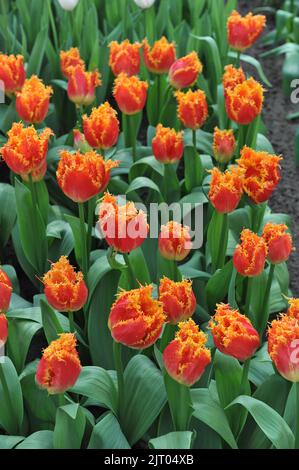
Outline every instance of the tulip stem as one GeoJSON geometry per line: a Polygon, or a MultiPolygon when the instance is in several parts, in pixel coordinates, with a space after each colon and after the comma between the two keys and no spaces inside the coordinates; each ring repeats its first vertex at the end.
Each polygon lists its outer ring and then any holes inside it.
{"type": "Polygon", "coordinates": [[[164,96],[164,104],[160,113],[159,112],[159,117],[158,122],[164,124],[163,119],[164,114],[171,99],[172,95],[172,88],[170,84],[168,84],[168,86],[165,91],[164,96]]]}
{"type": "Polygon", "coordinates": [[[138,287],[138,283],[137,283],[133,268],[132,267],[131,260],[130,262],[129,256],[127,253],[123,253],[123,257],[126,265],[127,266],[127,270],[129,277],[130,288],[133,289],[137,287],[138,287]]]}
{"type": "Polygon", "coordinates": [[[252,320],[250,312],[251,291],[252,289],[252,278],[247,277],[245,281],[245,309],[244,314],[250,318],[252,320]]]}
{"type": "Polygon", "coordinates": [[[241,382],[240,387],[240,395],[242,395],[246,393],[246,385],[248,378],[248,374],[249,372],[251,357],[244,362],[243,367],[241,382]]]}
{"type": "Polygon", "coordinates": [[[164,329],[160,342],[160,351],[163,352],[165,348],[174,338],[176,327],[177,326],[171,323],[166,323],[164,329]]]}
{"type": "Polygon", "coordinates": [[[87,279],[88,266],[87,251],[86,228],[85,224],[84,205],[83,203],[82,203],[78,203],[79,211],[80,222],[81,238],[81,248],[82,266],[83,274],[86,281],[87,279]]]}
{"type": "Polygon", "coordinates": [[[69,319],[69,323],[70,333],[74,333],[75,332],[74,317],[74,313],[71,311],[68,312],[69,319]]]}
{"type": "Polygon", "coordinates": [[[187,431],[189,427],[190,420],[192,415],[192,408],[190,390],[188,386],[180,384],[173,379],[165,372],[164,377],[164,381],[167,394],[168,402],[172,418],[174,430],[177,432],[182,431],[187,431]]]}
{"type": "Polygon", "coordinates": [[[299,383],[298,381],[295,385],[296,389],[296,411],[295,409],[296,415],[296,422],[295,441],[295,449],[299,449],[299,383]]]}
{"type": "Polygon", "coordinates": [[[260,337],[262,338],[265,328],[266,328],[269,317],[269,300],[274,274],[275,268],[275,264],[271,263],[266,286],[263,303],[263,314],[261,317],[259,324],[259,329],[260,337]]]}
{"type": "Polygon", "coordinates": [[[197,152],[197,143],[196,134],[196,130],[194,129],[192,129],[192,139],[195,152],[197,152]]]}
{"type": "Polygon", "coordinates": [[[120,406],[121,402],[124,398],[124,372],[122,360],[121,349],[121,343],[117,343],[116,341],[113,341],[113,347],[114,363],[117,375],[118,389],[118,413],[120,413],[120,406]]]}
{"type": "Polygon", "coordinates": [[[92,242],[92,229],[93,225],[95,208],[96,204],[96,196],[88,201],[88,220],[87,239],[87,256],[88,260],[90,258],[90,254],[92,242]]]}
{"type": "MultiPolygon", "coordinates": [[[[16,415],[15,408],[12,401],[12,395],[10,392],[6,379],[3,369],[3,365],[0,361],[0,384],[2,385],[3,393],[3,397],[6,398],[8,408],[10,409],[10,413],[9,414],[14,417],[14,420],[13,420],[17,427],[17,428],[19,432],[18,420],[18,416],[16,415]]],[[[3,406],[3,405],[4,404],[0,405],[3,406]]]]}

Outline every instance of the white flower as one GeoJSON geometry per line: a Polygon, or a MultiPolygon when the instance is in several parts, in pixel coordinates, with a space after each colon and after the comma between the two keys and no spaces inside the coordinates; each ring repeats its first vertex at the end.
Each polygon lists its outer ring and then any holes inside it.
{"type": "Polygon", "coordinates": [[[135,4],[141,8],[144,9],[150,8],[155,2],[155,0],[134,0],[135,4]]]}
{"type": "Polygon", "coordinates": [[[64,10],[69,11],[73,10],[76,6],[78,4],[79,0],[58,0],[58,1],[60,5],[64,10]]]}

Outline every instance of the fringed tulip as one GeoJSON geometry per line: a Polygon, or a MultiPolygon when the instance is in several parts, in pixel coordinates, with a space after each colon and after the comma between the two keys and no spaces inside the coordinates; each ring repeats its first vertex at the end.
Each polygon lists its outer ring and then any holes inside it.
{"type": "Polygon", "coordinates": [[[0,271],[0,312],[5,312],[8,310],[11,298],[12,292],[12,284],[7,274],[1,268],[0,271]]]}
{"type": "Polygon", "coordinates": [[[78,66],[82,67],[84,70],[85,64],[83,60],[80,55],[79,49],[75,47],[72,48],[66,51],[61,51],[60,54],[60,67],[63,75],[68,79],[69,79],[75,67],[78,66]]]}
{"type": "Polygon", "coordinates": [[[233,257],[233,263],[235,268],[237,272],[243,276],[253,277],[259,275],[263,272],[265,265],[267,254],[267,246],[264,240],[260,237],[248,229],[244,229],[241,233],[240,237],[241,239],[241,244],[237,245],[233,257]]]}
{"type": "Polygon", "coordinates": [[[141,111],[144,107],[146,102],[148,86],[148,83],[140,80],[137,76],[133,76],[129,77],[125,74],[121,73],[115,80],[113,94],[118,106],[123,113],[128,115],[132,115],[137,113],[141,111]]]}
{"type": "Polygon", "coordinates": [[[97,87],[101,85],[100,75],[97,70],[91,71],[86,71],[83,66],[77,65],[71,71],[68,82],[67,91],[69,99],[73,102],[78,106],[89,106],[95,99],[95,91],[97,87]]]}
{"type": "Polygon", "coordinates": [[[264,226],[262,237],[265,241],[267,245],[268,251],[268,257],[269,261],[273,264],[278,264],[287,261],[292,251],[292,239],[291,234],[287,233],[288,227],[284,224],[275,224],[269,223],[264,226]]]}
{"type": "Polygon", "coordinates": [[[233,11],[229,17],[227,23],[227,30],[228,42],[231,47],[237,51],[242,52],[251,47],[260,36],[261,35],[266,24],[266,17],[263,15],[253,15],[250,11],[246,16],[242,17],[237,11],[233,11]]]}
{"type": "Polygon", "coordinates": [[[166,128],[159,124],[156,129],[156,134],[152,141],[152,145],[153,153],[156,159],[162,163],[166,164],[170,163],[174,163],[178,161],[183,157],[184,149],[183,132],[176,132],[175,129],[166,128]]]}
{"type": "Polygon", "coordinates": [[[174,88],[178,89],[187,88],[193,86],[197,79],[203,68],[202,64],[200,61],[196,52],[191,52],[191,53],[181,58],[176,60],[172,65],[169,70],[169,82],[174,88]]]}
{"type": "Polygon", "coordinates": [[[264,93],[263,87],[257,81],[250,77],[249,79],[231,89],[226,89],[226,111],[229,118],[240,125],[249,125],[255,118],[261,114],[264,97],[263,93],[264,93]]]}
{"type": "Polygon", "coordinates": [[[140,43],[136,42],[132,44],[127,39],[120,43],[113,41],[109,44],[110,52],[109,65],[115,77],[122,73],[124,73],[128,76],[138,75],[140,70],[140,64],[141,60],[139,51],[141,47],[140,43]]]}
{"type": "Polygon", "coordinates": [[[148,43],[147,39],[144,39],[143,44],[143,56],[145,64],[149,71],[156,74],[160,74],[167,73],[172,65],[176,59],[176,51],[174,42],[170,43],[164,36],[162,38],[154,43],[152,47],[148,43]]]}
{"type": "Polygon", "coordinates": [[[43,81],[34,75],[25,81],[25,82],[20,92],[16,92],[16,110],[23,121],[34,124],[41,123],[45,118],[48,112],[50,100],[53,90],[51,86],[44,86],[43,81]]]}
{"type": "Polygon", "coordinates": [[[162,256],[166,259],[170,260],[181,261],[185,259],[189,254],[192,248],[192,244],[189,227],[181,225],[179,222],[171,221],[167,224],[161,226],[161,232],[159,236],[158,243],[159,250],[162,256]]]}
{"type": "Polygon", "coordinates": [[[0,80],[3,84],[5,94],[10,96],[20,90],[24,84],[26,78],[26,74],[23,61],[24,61],[23,55],[10,55],[0,54],[0,80]]]}
{"type": "Polygon", "coordinates": [[[209,196],[210,201],[218,213],[229,213],[234,211],[238,206],[243,194],[243,170],[235,166],[232,167],[223,174],[219,169],[215,167],[210,172],[212,176],[210,187],[209,196]]]}
{"type": "Polygon", "coordinates": [[[220,130],[217,126],[214,131],[213,142],[213,153],[216,160],[220,163],[228,163],[232,158],[235,152],[236,146],[236,140],[234,136],[234,133],[232,129],[228,130],[220,130]]]}
{"type": "Polygon", "coordinates": [[[101,149],[108,149],[116,144],[119,134],[119,122],[117,116],[117,112],[112,108],[108,102],[106,102],[97,108],[93,108],[90,116],[84,115],[82,119],[83,123],[83,128],[85,137],[89,145],[94,148],[101,149]]]}
{"type": "Polygon", "coordinates": [[[202,127],[208,116],[208,107],[205,94],[202,90],[198,90],[194,91],[190,90],[185,93],[178,90],[175,94],[178,104],[178,116],[183,125],[187,128],[195,130],[202,127]]]}
{"type": "Polygon", "coordinates": [[[196,307],[196,299],[192,289],[192,281],[188,280],[184,280],[179,282],[175,282],[165,277],[163,277],[160,282],[159,289],[159,299],[162,303],[164,312],[167,317],[167,321],[174,324],[186,320],[194,314],[196,307]]]}
{"type": "Polygon", "coordinates": [[[244,72],[243,72],[242,68],[236,68],[232,65],[230,64],[225,67],[225,71],[223,75],[223,85],[225,97],[227,97],[228,91],[229,90],[233,90],[236,86],[241,84],[246,81],[246,77],[244,72]]]}
{"type": "Polygon", "coordinates": [[[298,320],[299,320],[299,299],[297,298],[290,298],[289,300],[288,298],[289,307],[287,313],[288,316],[295,318],[298,320]]]}

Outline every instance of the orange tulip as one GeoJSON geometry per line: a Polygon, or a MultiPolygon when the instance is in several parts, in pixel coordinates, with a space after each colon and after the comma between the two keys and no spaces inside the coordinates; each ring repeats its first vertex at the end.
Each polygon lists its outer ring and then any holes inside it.
{"type": "Polygon", "coordinates": [[[209,196],[210,201],[218,213],[229,213],[234,211],[238,206],[243,194],[243,170],[235,166],[223,173],[217,168],[213,168],[210,172],[212,176],[210,187],[209,196]]]}
{"type": "Polygon", "coordinates": [[[288,315],[283,315],[277,320],[273,320],[268,330],[268,352],[279,373],[287,380],[295,383],[299,382],[299,358],[298,354],[299,336],[299,319],[288,315]]]}
{"type": "Polygon", "coordinates": [[[204,372],[206,367],[211,361],[211,355],[210,350],[205,347],[207,340],[207,335],[200,331],[198,327],[192,319],[187,320],[189,321],[179,323],[179,331],[176,333],[175,338],[165,349],[163,353],[163,360],[167,373],[176,381],[189,387],[198,381],[204,372]]]}
{"type": "Polygon", "coordinates": [[[163,36],[162,38],[154,43],[152,47],[148,43],[147,39],[144,39],[143,44],[143,55],[145,64],[149,71],[153,73],[160,74],[167,73],[172,65],[176,59],[176,51],[174,42],[169,43],[167,39],[163,36]]]}
{"type": "Polygon", "coordinates": [[[189,227],[183,226],[179,223],[174,221],[170,221],[167,225],[161,225],[161,232],[158,241],[159,250],[162,256],[166,259],[170,260],[181,261],[185,259],[189,254],[191,250],[192,246],[190,231],[189,227]]]}
{"type": "Polygon", "coordinates": [[[169,82],[174,88],[179,89],[191,87],[196,82],[199,75],[202,71],[203,67],[200,61],[196,52],[192,52],[187,55],[181,58],[176,60],[172,65],[169,70],[169,82]]]}
{"type": "Polygon", "coordinates": [[[120,109],[124,114],[131,115],[135,114],[139,112],[144,108],[146,101],[147,95],[148,83],[140,80],[137,76],[133,76],[129,77],[125,74],[121,73],[115,80],[113,94],[116,101],[120,109]]]}
{"type": "Polygon", "coordinates": [[[220,130],[217,126],[214,131],[213,142],[213,146],[212,146],[215,159],[221,163],[228,163],[232,158],[235,152],[236,146],[236,141],[234,135],[233,129],[227,130],[220,130]]]}
{"type": "Polygon", "coordinates": [[[5,312],[8,310],[11,298],[12,292],[12,284],[7,274],[1,268],[0,271],[0,312],[5,312]]]}
{"type": "Polygon", "coordinates": [[[29,175],[31,174],[34,181],[42,179],[46,170],[46,158],[48,147],[49,138],[54,135],[51,129],[47,128],[43,129],[39,135],[33,126],[28,127],[24,127],[22,123],[14,123],[11,129],[8,133],[8,139],[5,145],[0,150],[2,157],[10,169],[15,173],[21,176],[23,179],[27,180],[29,175]]]}
{"type": "Polygon", "coordinates": [[[280,164],[279,164],[283,157],[268,154],[267,152],[259,152],[245,146],[241,151],[241,158],[237,162],[239,166],[245,170],[244,179],[244,190],[247,194],[256,204],[264,202],[268,200],[281,179],[280,164]]]}
{"type": "Polygon", "coordinates": [[[76,66],[80,66],[81,68],[85,68],[85,64],[83,60],[80,55],[79,49],[75,47],[71,47],[68,51],[60,51],[60,65],[62,73],[67,79],[69,79],[73,71],[76,66]]]}
{"type": "Polygon", "coordinates": [[[94,151],[89,151],[83,154],[78,151],[73,153],[63,150],[60,153],[60,161],[59,161],[56,174],[58,183],[63,192],[71,199],[75,202],[85,202],[104,191],[109,182],[110,176],[110,170],[118,166],[118,162],[110,160],[106,161],[94,151]]]}
{"type": "Polygon", "coordinates": [[[134,349],[144,349],[155,343],[161,334],[165,319],[162,304],[152,297],[153,286],[142,287],[129,291],[124,291],[119,294],[117,299],[111,309],[109,317],[108,325],[114,340],[127,346],[134,349]]]}
{"type": "Polygon", "coordinates": [[[26,78],[26,74],[23,62],[23,55],[16,55],[18,56],[10,55],[0,54],[0,81],[2,81],[4,89],[3,90],[7,95],[11,95],[20,90],[24,83],[26,78]]]}
{"type": "Polygon", "coordinates": [[[250,77],[249,79],[238,85],[235,88],[227,90],[226,103],[226,109],[228,117],[240,125],[249,125],[257,116],[261,114],[264,97],[263,94],[263,88],[257,81],[250,77]]]}
{"type": "Polygon", "coordinates": [[[156,159],[162,163],[174,163],[182,158],[184,151],[183,132],[176,132],[175,129],[165,128],[162,124],[158,124],[156,130],[156,134],[152,141],[152,145],[153,153],[156,159]]]}
{"type": "Polygon", "coordinates": [[[269,261],[273,264],[278,264],[287,261],[292,251],[292,239],[291,235],[287,233],[288,227],[284,224],[277,224],[267,223],[264,228],[262,236],[266,243],[268,248],[268,257],[269,261]]]}
{"type": "Polygon", "coordinates": [[[43,352],[43,356],[38,364],[36,374],[36,382],[40,388],[45,389],[50,394],[61,394],[70,388],[74,386],[81,372],[81,366],[79,357],[76,348],[76,339],[74,334],[68,333],[64,334],[61,334],[57,340],[51,342],[51,343],[43,352]]]}
{"type": "Polygon", "coordinates": [[[46,297],[50,305],[61,312],[74,312],[80,310],[86,303],[88,295],[88,291],[81,272],[76,272],[73,266],[69,262],[66,256],[61,256],[57,262],[51,264],[51,269],[43,276],[44,292],[46,297]]]}
{"type": "Polygon", "coordinates": [[[84,67],[78,65],[73,67],[70,73],[67,90],[68,95],[69,99],[73,102],[78,106],[89,106],[95,99],[95,89],[101,85],[100,75],[97,70],[91,71],[85,71],[84,67]]]}
{"type": "Polygon", "coordinates": [[[233,262],[234,266],[238,273],[244,276],[252,277],[260,275],[263,272],[267,255],[267,246],[264,240],[260,237],[248,229],[244,229],[241,233],[240,237],[241,239],[241,244],[236,247],[233,257],[233,262]]]}
{"type": "Polygon", "coordinates": [[[121,73],[124,73],[128,76],[138,75],[140,70],[140,56],[139,49],[141,48],[141,44],[137,42],[131,44],[128,39],[127,39],[120,43],[113,41],[109,44],[110,50],[109,66],[110,66],[114,75],[117,76],[121,73]]]}
{"type": "Polygon", "coordinates": [[[218,304],[215,315],[210,322],[210,326],[215,346],[223,353],[231,356],[243,362],[253,356],[260,344],[259,334],[245,315],[241,315],[237,310],[231,309],[229,305],[222,304],[218,304]]]}
{"type": "Polygon", "coordinates": [[[33,124],[42,122],[48,113],[50,98],[53,92],[52,87],[44,85],[41,79],[34,75],[25,81],[24,85],[21,91],[16,93],[16,109],[22,120],[28,123],[32,123],[33,124]]]}
{"type": "Polygon", "coordinates": [[[233,11],[229,17],[227,23],[227,28],[228,42],[231,47],[236,50],[242,52],[251,47],[254,43],[261,35],[266,24],[266,17],[263,15],[254,15],[250,12],[243,18],[237,11],[233,11]]]}
{"type": "Polygon", "coordinates": [[[119,122],[117,118],[117,112],[112,108],[108,102],[106,102],[97,108],[93,108],[90,116],[84,115],[82,119],[83,121],[83,128],[85,137],[90,146],[99,149],[107,149],[115,145],[118,139],[119,133],[119,122]]]}
{"type": "Polygon", "coordinates": [[[194,314],[196,307],[196,299],[192,289],[192,281],[188,280],[184,280],[179,282],[175,282],[165,277],[160,280],[159,291],[159,300],[162,302],[164,311],[168,321],[175,324],[182,321],[186,320],[194,314]]]}
{"type": "Polygon", "coordinates": [[[105,193],[100,206],[99,218],[101,229],[107,243],[116,251],[123,253],[129,253],[141,245],[148,235],[148,226],[146,216],[143,211],[138,211],[133,201],[121,206],[117,204],[117,198],[108,193],[105,193]]]}
{"type": "Polygon", "coordinates": [[[202,127],[208,116],[208,107],[205,94],[202,90],[198,90],[194,91],[190,90],[185,93],[178,91],[175,94],[178,104],[178,117],[185,127],[195,130],[202,127]]]}
{"type": "Polygon", "coordinates": [[[288,299],[289,307],[287,313],[288,316],[295,318],[298,320],[299,320],[299,299],[297,298],[290,298],[292,299],[288,299]]]}
{"type": "Polygon", "coordinates": [[[225,67],[225,71],[223,77],[223,84],[224,92],[225,96],[227,96],[228,90],[233,90],[236,86],[241,84],[246,81],[246,77],[244,73],[242,68],[240,68],[236,69],[233,65],[230,64],[225,67]]]}
{"type": "Polygon", "coordinates": [[[5,315],[0,313],[0,348],[2,348],[5,344],[7,340],[8,336],[8,323],[5,315]]]}

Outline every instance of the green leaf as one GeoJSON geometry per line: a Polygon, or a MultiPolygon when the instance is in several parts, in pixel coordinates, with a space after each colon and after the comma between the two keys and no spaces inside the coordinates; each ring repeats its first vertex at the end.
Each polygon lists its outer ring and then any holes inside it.
{"type": "Polygon", "coordinates": [[[18,444],[24,440],[25,438],[21,436],[12,436],[0,435],[0,450],[8,449],[12,449],[13,448],[18,444]]]}
{"type": "Polygon", "coordinates": [[[203,177],[203,166],[202,168],[201,158],[196,151],[193,146],[186,146],[184,152],[185,176],[185,185],[188,192],[190,192],[196,187],[201,186],[203,177]]]}
{"type": "MultiPolygon", "coordinates": [[[[271,83],[270,82],[266,76],[262,67],[262,66],[258,60],[251,56],[243,54],[241,54],[241,61],[245,62],[251,65],[255,68],[259,75],[261,79],[268,87],[272,87],[271,83]]],[[[237,53],[235,52],[229,52],[228,57],[236,59],[237,57],[237,53]]]]}
{"type": "Polygon", "coordinates": [[[9,334],[7,346],[7,352],[9,356],[13,361],[16,369],[19,374],[22,371],[27,357],[29,347],[31,343],[33,336],[41,329],[41,325],[35,321],[19,320],[15,320],[13,321],[9,321],[9,334]]]}
{"type": "Polygon", "coordinates": [[[38,34],[35,40],[34,46],[31,52],[27,68],[27,76],[35,75],[39,75],[45,51],[45,47],[48,39],[48,27],[43,27],[38,34]]]}
{"type": "Polygon", "coordinates": [[[141,190],[152,190],[156,193],[158,202],[162,202],[163,201],[163,197],[159,188],[156,183],[155,183],[150,179],[146,177],[138,177],[131,182],[126,192],[127,195],[135,191],[141,190]]]}
{"type": "Polygon", "coordinates": [[[219,303],[224,300],[228,292],[230,280],[232,274],[233,266],[232,259],[221,269],[217,270],[207,283],[206,290],[207,299],[209,306],[210,311],[213,311],[217,303],[219,303]]]}
{"type": "Polygon", "coordinates": [[[209,249],[210,250],[212,263],[214,270],[222,268],[225,262],[226,252],[228,240],[228,218],[226,214],[221,214],[215,210],[213,214],[212,218],[209,224],[207,237],[209,249]]]}
{"type": "Polygon", "coordinates": [[[42,430],[32,434],[24,440],[18,445],[17,445],[16,449],[53,449],[53,431],[47,430],[42,430]]]}
{"type": "Polygon", "coordinates": [[[57,409],[56,419],[53,438],[54,448],[57,449],[80,449],[81,444],[84,433],[86,421],[85,415],[82,408],[77,404],[70,404],[61,407],[57,409]]]}
{"type": "Polygon", "coordinates": [[[18,376],[12,361],[7,357],[2,357],[0,363],[0,400],[1,404],[0,409],[0,424],[8,433],[14,435],[18,434],[22,424],[24,414],[22,392],[18,376]]]}
{"type": "Polygon", "coordinates": [[[127,440],[120,427],[119,423],[116,418],[112,413],[107,413],[101,417],[100,421],[96,424],[93,430],[88,447],[88,449],[130,449],[130,446],[127,440]]]}
{"type": "Polygon", "coordinates": [[[48,303],[41,299],[40,302],[41,314],[42,318],[42,322],[46,338],[47,338],[48,344],[57,339],[59,334],[63,333],[64,331],[54,310],[48,303]]]}
{"type": "Polygon", "coordinates": [[[14,189],[11,185],[4,183],[0,183],[0,249],[3,249],[6,245],[10,236],[11,232],[16,220],[16,206],[15,193],[14,189]]]}
{"type": "Polygon", "coordinates": [[[184,432],[172,432],[162,436],[154,438],[149,441],[149,447],[155,449],[191,449],[192,447],[193,433],[190,431],[186,431],[184,432]]]}

